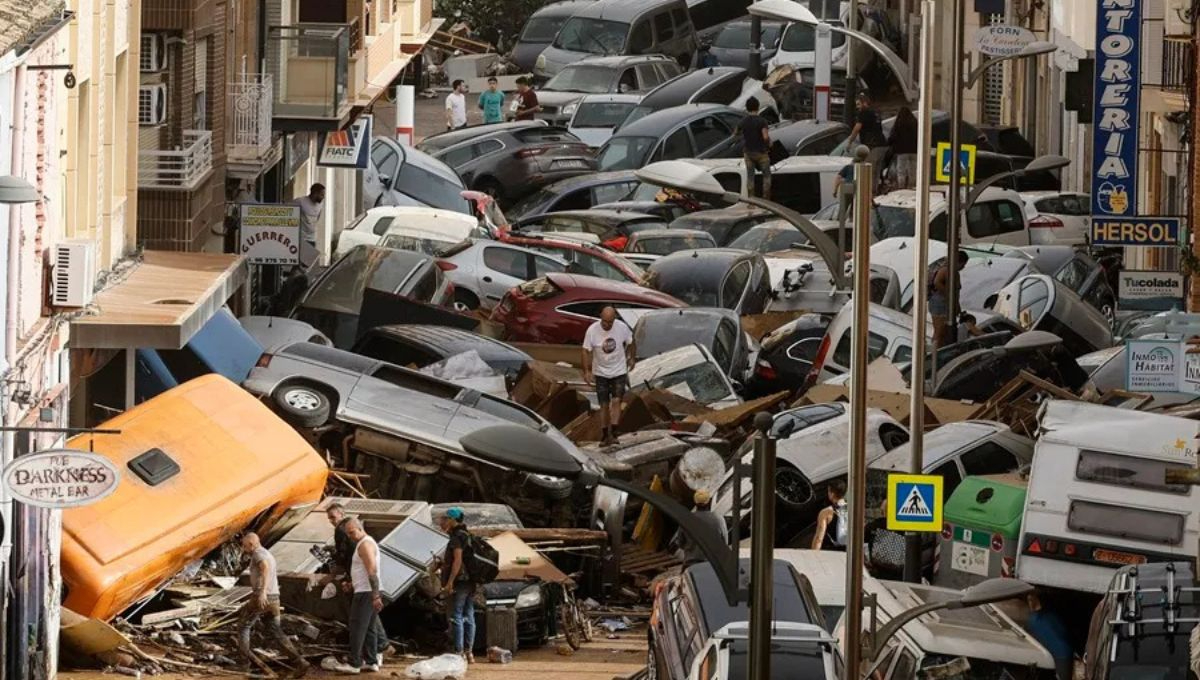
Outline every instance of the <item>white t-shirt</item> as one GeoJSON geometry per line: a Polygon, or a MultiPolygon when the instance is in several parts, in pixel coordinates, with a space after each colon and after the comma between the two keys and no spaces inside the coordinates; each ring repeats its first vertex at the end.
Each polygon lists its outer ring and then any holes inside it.
{"type": "Polygon", "coordinates": [[[613,378],[627,374],[626,349],[633,341],[632,332],[624,322],[615,320],[611,329],[605,330],[600,321],[593,323],[586,332],[583,346],[592,354],[592,374],[599,377],[613,378]]]}
{"type": "Polygon", "coordinates": [[[465,94],[453,92],[446,97],[446,110],[450,112],[449,120],[451,127],[456,128],[467,125],[467,115],[465,94]]]}
{"type": "Polygon", "coordinates": [[[301,208],[300,225],[300,230],[301,240],[308,243],[316,242],[316,227],[317,223],[321,218],[323,210],[323,203],[318,203],[312,200],[309,196],[305,195],[295,200],[295,203],[301,208]]]}

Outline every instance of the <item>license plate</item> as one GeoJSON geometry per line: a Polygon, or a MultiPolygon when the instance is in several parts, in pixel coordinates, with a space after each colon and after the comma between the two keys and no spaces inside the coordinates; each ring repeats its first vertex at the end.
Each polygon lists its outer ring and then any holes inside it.
{"type": "Polygon", "coordinates": [[[587,169],[587,162],[576,160],[560,160],[552,162],[552,167],[555,169],[587,169]]]}
{"type": "Polygon", "coordinates": [[[1148,559],[1144,556],[1124,552],[1101,549],[1097,549],[1093,551],[1093,558],[1097,561],[1111,564],[1130,565],[1136,565],[1145,564],[1148,559]]]}
{"type": "Polygon", "coordinates": [[[988,549],[961,542],[955,541],[952,546],[952,568],[957,571],[985,577],[988,577],[988,565],[989,553],[988,549]]]}

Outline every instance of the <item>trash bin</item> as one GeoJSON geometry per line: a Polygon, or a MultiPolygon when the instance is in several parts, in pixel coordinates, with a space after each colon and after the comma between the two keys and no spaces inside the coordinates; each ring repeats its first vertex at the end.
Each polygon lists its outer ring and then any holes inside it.
{"type": "Polygon", "coordinates": [[[943,513],[943,530],[938,539],[938,556],[935,562],[934,584],[943,587],[961,589],[990,578],[1013,576],[1028,481],[1015,474],[966,477],[947,501],[943,513]]]}

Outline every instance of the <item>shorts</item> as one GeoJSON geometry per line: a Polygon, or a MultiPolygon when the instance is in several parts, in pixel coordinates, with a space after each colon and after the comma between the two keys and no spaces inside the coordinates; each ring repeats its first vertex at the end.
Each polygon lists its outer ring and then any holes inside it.
{"type": "Polygon", "coordinates": [[[928,300],[928,307],[930,315],[936,317],[949,317],[949,300],[944,296],[940,294],[932,294],[928,300]]]}
{"type": "Polygon", "coordinates": [[[622,375],[613,377],[595,376],[595,382],[597,397],[600,404],[605,405],[609,403],[613,397],[619,400],[623,398],[628,384],[628,379],[627,375],[622,375]]]}

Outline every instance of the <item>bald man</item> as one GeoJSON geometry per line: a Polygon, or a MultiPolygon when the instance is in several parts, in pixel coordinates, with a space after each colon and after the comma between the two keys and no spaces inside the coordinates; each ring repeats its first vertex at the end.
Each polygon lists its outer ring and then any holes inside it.
{"type": "Polygon", "coordinates": [[[239,649],[248,660],[260,668],[266,668],[265,663],[251,650],[251,638],[252,632],[259,619],[266,615],[270,618],[269,628],[279,647],[292,661],[294,666],[294,677],[302,677],[309,670],[309,665],[281,627],[281,608],[276,563],[272,554],[262,546],[257,534],[249,531],[241,540],[241,550],[250,560],[251,597],[241,609],[238,642],[239,649]]]}
{"type": "Polygon", "coordinates": [[[616,430],[619,426],[622,402],[628,383],[628,373],[634,362],[634,344],[632,331],[624,322],[619,320],[615,308],[607,306],[602,309],[600,319],[589,327],[584,337],[582,364],[585,380],[590,384],[594,383],[601,412],[602,440],[604,444],[616,443],[616,430]]]}

